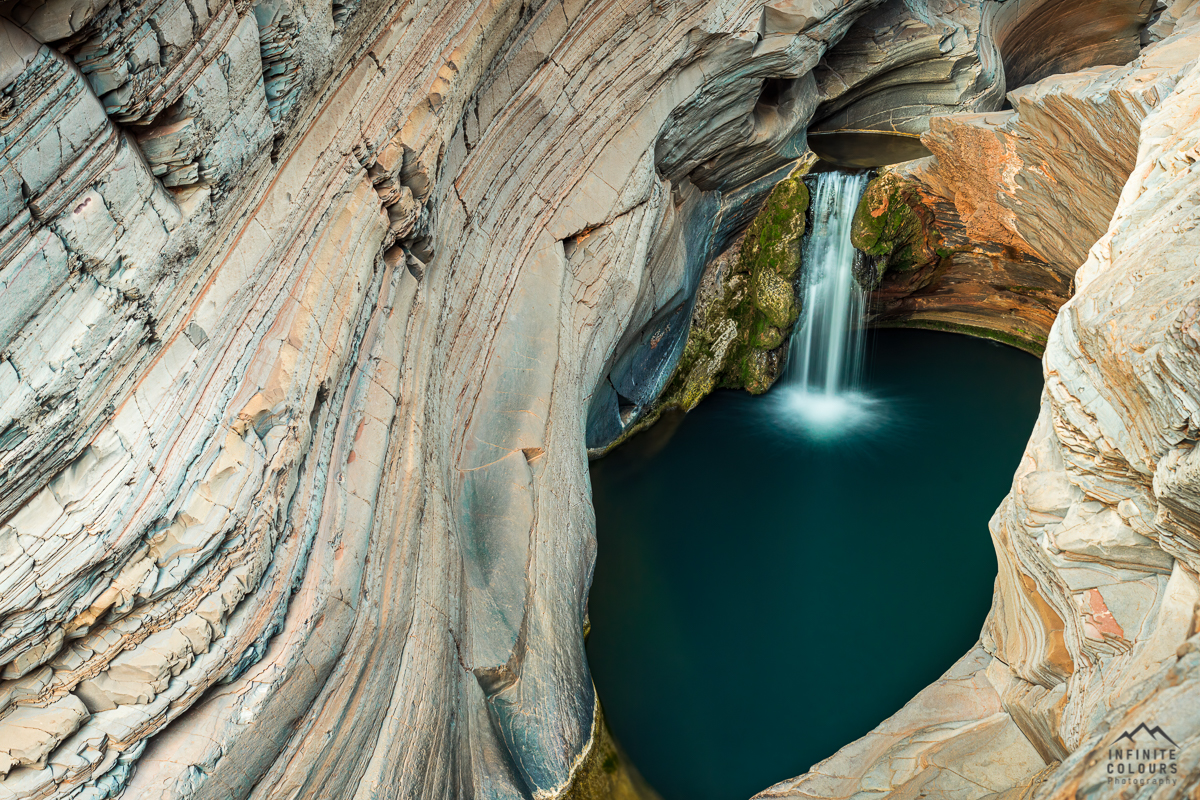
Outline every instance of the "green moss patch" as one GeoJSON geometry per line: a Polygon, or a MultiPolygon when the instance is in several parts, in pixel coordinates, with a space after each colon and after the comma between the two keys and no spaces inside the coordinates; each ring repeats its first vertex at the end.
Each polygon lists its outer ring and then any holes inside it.
{"type": "Polygon", "coordinates": [[[666,409],[689,411],[716,388],[743,388],[758,395],[767,391],[777,378],[783,363],[787,338],[800,313],[796,287],[809,202],[809,190],[798,172],[776,185],[741,240],[707,267],[700,285],[685,348],[666,388],[657,402],[606,449],[613,448],[655,423],[666,409]]]}
{"type": "Polygon", "coordinates": [[[737,324],[738,335],[728,355],[728,363],[720,377],[719,385],[729,388],[743,388],[756,394],[766,392],[776,379],[783,360],[780,349],[800,313],[795,281],[801,266],[801,250],[810,195],[801,175],[794,175],[777,185],[748,229],[740,247],[735,272],[747,275],[748,292],[729,307],[728,317],[737,324]]]}
{"type": "Polygon", "coordinates": [[[892,173],[885,173],[869,183],[859,204],[852,225],[851,240],[854,246],[875,259],[878,271],[877,279],[890,270],[904,272],[916,270],[938,262],[952,254],[934,223],[932,212],[925,205],[911,187],[892,173]]]}
{"type": "Polygon", "coordinates": [[[792,176],[779,183],[773,190],[761,210],[747,230],[740,249],[740,268],[752,274],[769,271],[785,279],[791,279],[800,265],[800,255],[805,226],[805,217],[810,199],[808,189],[801,176],[792,176]]]}

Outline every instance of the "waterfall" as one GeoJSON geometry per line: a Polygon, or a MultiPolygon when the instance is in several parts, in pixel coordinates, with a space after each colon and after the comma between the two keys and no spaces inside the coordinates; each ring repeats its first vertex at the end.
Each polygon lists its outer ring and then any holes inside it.
{"type": "Polygon", "coordinates": [[[786,376],[786,383],[808,394],[834,395],[857,388],[861,376],[862,350],[862,322],[867,296],[853,276],[855,250],[851,243],[851,226],[856,207],[868,181],[866,173],[827,172],[818,175],[812,197],[813,226],[804,243],[803,254],[804,287],[801,318],[790,344],[786,376]]]}
{"type": "Polygon", "coordinates": [[[787,366],[782,389],[789,415],[811,433],[824,437],[848,432],[871,422],[873,401],[859,392],[863,357],[863,319],[869,295],[854,278],[856,251],[851,242],[851,227],[854,214],[869,177],[864,173],[826,172],[817,176],[811,202],[813,226],[804,243],[802,267],[804,278],[801,316],[790,343],[787,366]]]}

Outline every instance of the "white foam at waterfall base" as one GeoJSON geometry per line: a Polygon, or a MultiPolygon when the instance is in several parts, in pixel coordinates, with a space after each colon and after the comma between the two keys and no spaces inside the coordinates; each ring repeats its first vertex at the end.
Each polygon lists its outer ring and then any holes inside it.
{"type": "Polygon", "coordinates": [[[811,201],[813,223],[803,247],[804,280],[801,317],[791,340],[784,383],[772,393],[780,423],[815,439],[835,439],[872,430],[887,421],[883,402],[860,391],[864,344],[863,318],[870,298],[854,278],[855,249],[851,243],[851,227],[855,210],[868,181],[866,173],[829,172],[817,175],[811,201]]]}
{"type": "Polygon", "coordinates": [[[882,399],[857,390],[830,394],[807,391],[800,387],[784,386],[772,392],[771,399],[774,405],[776,424],[784,428],[802,434],[808,439],[822,441],[849,438],[881,429],[890,422],[888,404],[882,399]]]}

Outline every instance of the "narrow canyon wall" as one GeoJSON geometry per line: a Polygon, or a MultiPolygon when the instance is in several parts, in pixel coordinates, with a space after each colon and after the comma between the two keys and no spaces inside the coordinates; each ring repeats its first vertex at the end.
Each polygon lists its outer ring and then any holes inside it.
{"type": "Polygon", "coordinates": [[[923,140],[935,157],[890,168],[869,190],[855,237],[856,245],[878,258],[882,279],[874,305],[874,323],[958,330],[996,338],[1041,355],[1057,312],[1074,291],[1074,276],[1092,244],[1104,233],[1124,185],[1135,166],[1140,125],[1149,113],[1168,97],[1196,55],[1191,39],[1175,37],[1152,45],[1126,66],[1098,66],[1074,73],[1053,76],[1008,92],[1011,110],[934,117],[923,140]]]}

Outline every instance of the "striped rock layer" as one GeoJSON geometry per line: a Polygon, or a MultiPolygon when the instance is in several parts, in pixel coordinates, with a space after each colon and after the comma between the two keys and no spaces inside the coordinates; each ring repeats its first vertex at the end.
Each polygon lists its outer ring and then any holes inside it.
{"type": "MultiPolygon", "coordinates": [[[[17,0],[0,23],[0,799],[533,797],[620,792],[630,777],[596,778],[605,737],[583,651],[587,591],[596,545],[585,454],[589,436],[614,437],[661,391],[680,352],[700,272],[748,223],[765,194],[805,151],[804,131],[817,112],[875,125],[894,88],[884,76],[894,66],[915,69],[937,98],[902,97],[905,130],[931,111],[996,111],[1005,75],[991,30],[1021,30],[992,4],[850,0],[676,0],[649,3],[384,0],[17,0]],[[819,64],[845,40],[869,55],[851,82],[833,88],[819,64]],[[871,18],[910,32],[899,55],[863,46],[871,18]]],[[[1151,705],[1195,674],[1174,650],[1192,631],[1198,513],[1190,471],[1194,212],[1195,62],[1177,70],[1143,122],[1134,172],[1049,339],[1047,406],[1012,493],[993,522],[1002,561],[996,603],[980,647],[948,676],[971,709],[920,742],[947,741],[947,776],[971,753],[1005,752],[1004,790],[1066,757],[1046,786],[1091,780],[1086,756],[1133,699],[1151,705]],[[960,727],[1004,748],[953,737],[960,727]]],[[[1164,48],[1193,12],[1179,1],[1156,15],[1164,48]]],[[[848,755],[865,775],[888,749],[848,755]]],[[[1004,14],[1033,14],[1046,3],[1010,0],[1004,14]]],[[[1177,741],[1189,741],[1183,721],[1165,721],[1177,741]]]]}

